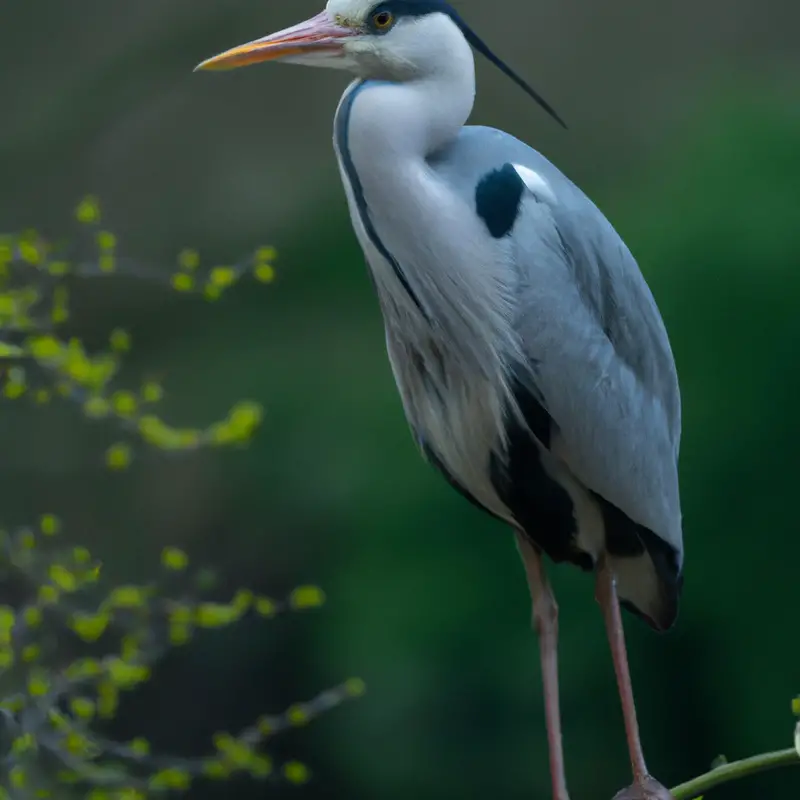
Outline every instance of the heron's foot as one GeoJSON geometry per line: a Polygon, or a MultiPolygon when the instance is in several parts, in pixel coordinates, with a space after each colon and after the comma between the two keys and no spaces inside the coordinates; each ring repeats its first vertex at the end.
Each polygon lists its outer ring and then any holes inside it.
{"type": "Polygon", "coordinates": [[[613,800],[674,800],[673,795],[654,778],[649,776],[642,782],[636,782],[629,787],[624,789],[614,796],[613,800]]]}

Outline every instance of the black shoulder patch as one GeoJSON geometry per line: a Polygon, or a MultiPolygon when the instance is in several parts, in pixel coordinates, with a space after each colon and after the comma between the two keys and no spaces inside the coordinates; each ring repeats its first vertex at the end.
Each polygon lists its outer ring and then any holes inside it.
{"type": "Polygon", "coordinates": [[[500,168],[492,171],[483,176],[477,184],[475,192],[476,211],[493,237],[498,239],[507,235],[512,229],[518,215],[525,184],[512,164],[506,163],[500,168]]]}

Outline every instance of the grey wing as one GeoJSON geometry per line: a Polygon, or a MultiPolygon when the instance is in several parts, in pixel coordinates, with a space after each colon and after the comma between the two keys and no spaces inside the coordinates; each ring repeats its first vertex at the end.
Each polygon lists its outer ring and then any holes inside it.
{"type": "Polygon", "coordinates": [[[682,532],[677,468],[680,434],[680,399],[676,370],[666,330],[651,293],[631,253],[599,210],[561,174],[552,172],[546,176],[514,164],[527,186],[513,234],[514,260],[519,274],[517,328],[528,363],[524,366],[531,384],[557,429],[551,448],[581,483],[668,544],[676,552],[679,571],[682,563],[682,532]]]}

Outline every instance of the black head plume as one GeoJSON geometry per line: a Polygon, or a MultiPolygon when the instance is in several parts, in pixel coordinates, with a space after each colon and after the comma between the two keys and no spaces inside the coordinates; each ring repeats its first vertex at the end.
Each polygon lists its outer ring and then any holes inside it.
{"type": "Polygon", "coordinates": [[[388,0],[379,4],[376,9],[384,9],[392,12],[397,16],[414,16],[418,17],[437,12],[446,14],[457,25],[472,48],[488,60],[504,74],[513,81],[556,121],[566,129],[565,123],[549,103],[489,48],[487,44],[471,29],[456,10],[445,0],[388,0]]]}
{"type": "Polygon", "coordinates": [[[530,96],[544,110],[563,127],[567,128],[566,124],[550,104],[523,79],[490,49],[486,44],[462,19],[455,10],[450,9],[449,16],[458,26],[468,42],[474,49],[488,60],[530,96]]]}

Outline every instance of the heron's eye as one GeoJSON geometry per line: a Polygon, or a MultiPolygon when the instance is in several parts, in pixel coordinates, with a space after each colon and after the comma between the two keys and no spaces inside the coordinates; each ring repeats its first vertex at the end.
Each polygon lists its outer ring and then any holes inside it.
{"type": "Polygon", "coordinates": [[[392,27],[395,21],[395,16],[389,11],[384,10],[376,12],[372,16],[371,21],[374,28],[377,32],[385,33],[392,27]]]}

